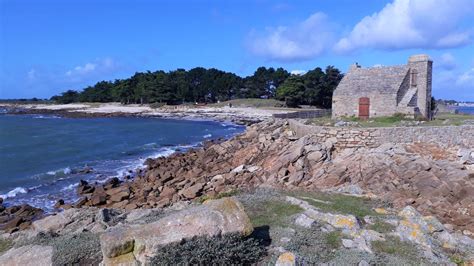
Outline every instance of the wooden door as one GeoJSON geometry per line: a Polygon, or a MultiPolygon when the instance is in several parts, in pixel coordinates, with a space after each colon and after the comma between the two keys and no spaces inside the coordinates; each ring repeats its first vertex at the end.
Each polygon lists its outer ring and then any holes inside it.
{"type": "Polygon", "coordinates": [[[359,118],[365,120],[369,118],[370,104],[370,99],[366,97],[363,97],[359,98],[359,118]]]}

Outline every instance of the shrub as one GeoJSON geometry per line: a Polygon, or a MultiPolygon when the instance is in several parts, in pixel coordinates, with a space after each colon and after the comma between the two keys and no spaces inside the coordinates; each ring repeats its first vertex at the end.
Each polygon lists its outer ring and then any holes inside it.
{"type": "Polygon", "coordinates": [[[229,235],[214,237],[198,237],[178,243],[165,246],[159,249],[158,253],[152,260],[152,265],[237,265],[257,263],[266,253],[265,249],[259,241],[253,238],[243,238],[237,234],[229,234],[229,235]]]}
{"type": "Polygon", "coordinates": [[[81,232],[74,235],[58,235],[54,233],[40,233],[34,238],[21,245],[26,245],[31,244],[53,246],[53,265],[98,265],[102,259],[102,254],[100,248],[99,236],[90,232],[81,232]]]}

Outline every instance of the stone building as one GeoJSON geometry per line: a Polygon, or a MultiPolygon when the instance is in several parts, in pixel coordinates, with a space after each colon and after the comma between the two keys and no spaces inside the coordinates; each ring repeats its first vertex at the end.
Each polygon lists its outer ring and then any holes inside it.
{"type": "Polygon", "coordinates": [[[333,94],[332,111],[333,118],[342,117],[358,117],[364,119],[371,117],[391,116],[397,113],[402,113],[409,117],[419,117],[430,119],[431,115],[432,64],[432,61],[428,55],[413,55],[408,60],[407,65],[381,67],[363,68],[356,64],[351,66],[348,72],[341,81],[333,94]]]}

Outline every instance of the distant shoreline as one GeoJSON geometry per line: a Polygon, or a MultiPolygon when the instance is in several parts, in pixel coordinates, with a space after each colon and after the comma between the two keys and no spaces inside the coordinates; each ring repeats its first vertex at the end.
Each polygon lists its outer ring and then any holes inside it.
{"type": "Polygon", "coordinates": [[[104,103],[102,104],[89,103],[85,104],[0,104],[0,108],[5,108],[7,114],[44,114],[57,115],[62,117],[75,118],[114,117],[149,117],[196,120],[208,120],[222,122],[228,122],[243,125],[249,125],[263,121],[272,118],[273,114],[290,112],[283,110],[262,109],[251,107],[238,107],[190,106],[172,106],[157,108],[152,108],[148,105],[123,105],[119,103],[104,103]]]}

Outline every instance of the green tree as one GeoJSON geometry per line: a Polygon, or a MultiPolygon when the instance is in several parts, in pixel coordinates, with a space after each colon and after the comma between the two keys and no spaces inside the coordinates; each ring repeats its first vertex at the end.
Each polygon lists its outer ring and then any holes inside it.
{"type": "Polygon", "coordinates": [[[305,86],[302,77],[297,75],[291,75],[283,84],[279,86],[276,92],[276,98],[280,100],[284,100],[288,107],[297,107],[304,102],[304,98],[305,86]]]}
{"type": "Polygon", "coordinates": [[[51,99],[51,100],[56,101],[60,103],[66,104],[76,102],[79,100],[79,93],[76,91],[72,90],[68,90],[68,91],[62,93],[61,96],[53,96],[51,99]]]}

